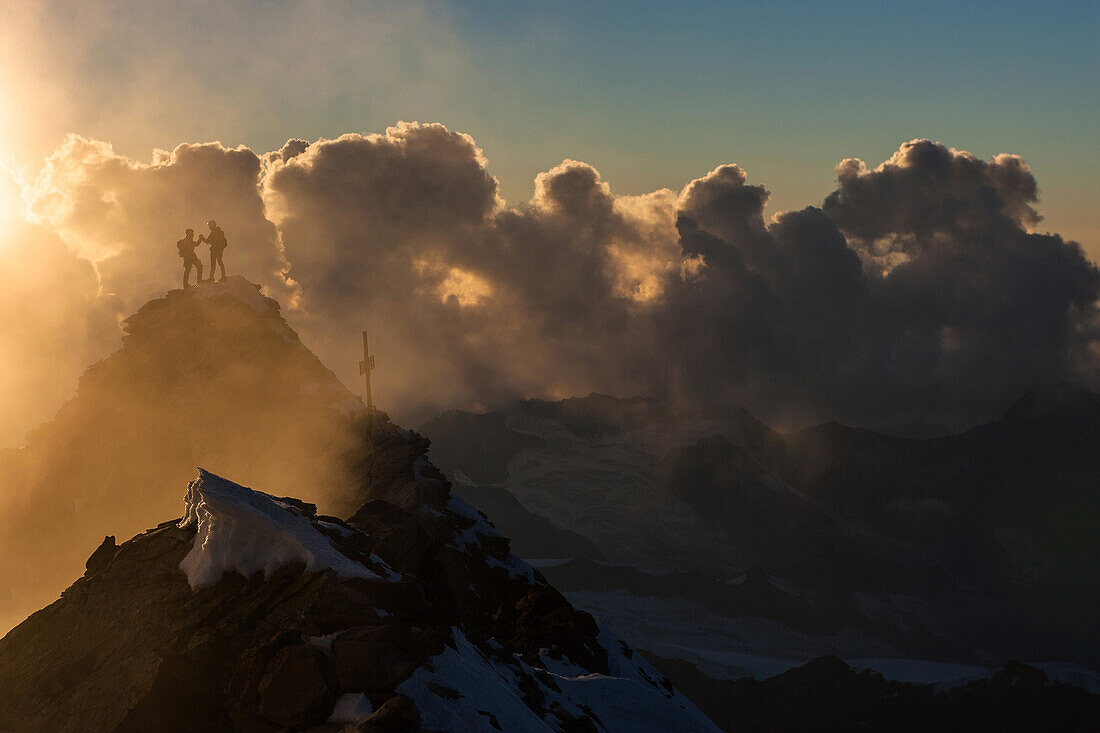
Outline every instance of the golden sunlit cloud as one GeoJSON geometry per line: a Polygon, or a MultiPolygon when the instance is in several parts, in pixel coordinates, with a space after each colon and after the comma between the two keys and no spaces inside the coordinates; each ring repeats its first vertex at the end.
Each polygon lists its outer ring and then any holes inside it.
{"type": "Polygon", "coordinates": [[[648,252],[631,251],[618,243],[608,246],[608,254],[617,271],[617,284],[620,295],[640,304],[648,304],[656,301],[664,294],[664,284],[669,273],[679,265],[670,260],[663,259],[648,252]]]}
{"type": "MultiPolygon", "coordinates": [[[[360,357],[355,336],[365,327],[390,363],[417,366],[380,372],[375,386],[402,421],[426,419],[445,406],[592,392],[646,394],[671,385],[683,398],[747,400],[764,416],[805,420],[817,415],[816,373],[835,374],[848,392],[827,397],[829,410],[843,397],[843,414],[868,422],[918,414],[923,407],[889,400],[893,384],[907,377],[892,360],[874,360],[911,344],[950,362],[945,386],[985,383],[965,371],[983,363],[971,354],[989,336],[985,314],[1001,309],[1043,317],[1053,333],[1087,334],[1100,275],[1074,245],[1025,231],[1035,199],[1035,179],[1014,156],[985,162],[929,142],[906,143],[882,171],[850,162],[841,166],[838,189],[819,207],[788,211],[766,225],[763,213],[769,193],[736,165],[722,165],[677,191],[618,197],[593,166],[570,159],[537,177],[535,194],[527,203],[501,209],[496,180],[474,139],[438,124],[400,123],[381,134],[292,141],[267,154],[216,143],[184,143],[144,164],[91,137],[70,136],[21,187],[10,174],[3,208],[18,211],[21,196],[58,262],[36,269],[33,261],[11,260],[10,279],[42,285],[5,303],[42,310],[17,319],[62,336],[64,369],[49,363],[50,351],[23,373],[21,389],[46,411],[57,408],[81,367],[118,343],[117,320],[183,279],[174,241],[214,217],[229,235],[226,269],[256,281],[282,303],[316,353],[350,385],[360,357]],[[938,317],[954,329],[947,340],[927,325],[923,302],[959,293],[938,317]],[[1025,277],[1037,261],[1052,275],[1041,283],[1025,277]],[[994,231],[1000,245],[990,253],[977,247],[994,231]],[[972,262],[988,262],[978,291],[972,262]],[[59,293],[75,296],[64,309],[51,308],[59,293]],[[773,364],[807,365],[813,380],[797,367],[777,373],[773,364]],[[852,363],[860,363],[862,381],[849,378],[852,363]],[[767,402],[776,394],[789,396],[789,405],[767,402]]],[[[1019,375],[986,393],[968,387],[959,412],[928,418],[962,423],[1039,376],[1048,364],[1092,364],[1080,351],[1086,335],[1051,344],[995,343],[995,354],[1019,346],[1019,375]]],[[[19,408],[0,444],[15,444],[41,417],[19,408]]],[[[28,333],[8,349],[15,355],[42,351],[38,334],[28,333]]],[[[9,252],[41,258],[45,245],[26,241],[9,252]]]]}
{"type": "Polygon", "coordinates": [[[453,297],[462,307],[480,305],[492,295],[492,289],[488,281],[472,272],[453,267],[449,271],[447,276],[436,291],[445,303],[453,297]]]}
{"type": "Polygon", "coordinates": [[[488,280],[471,271],[447,265],[438,257],[421,257],[413,260],[413,267],[419,277],[425,281],[437,283],[430,289],[444,304],[453,298],[457,304],[463,307],[481,305],[493,295],[492,287],[488,280]]]}

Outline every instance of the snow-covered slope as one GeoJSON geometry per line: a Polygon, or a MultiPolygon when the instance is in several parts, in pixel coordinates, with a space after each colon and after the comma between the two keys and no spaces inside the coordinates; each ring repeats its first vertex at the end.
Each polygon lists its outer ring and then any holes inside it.
{"type": "MultiPolygon", "coordinates": [[[[376,570],[339,552],[317,526],[322,522],[305,516],[298,507],[261,492],[251,490],[200,469],[199,476],[189,484],[185,502],[184,518],[178,523],[181,529],[196,528],[195,539],[191,550],[180,564],[192,589],[216,584],[226,572],[235,572],[247,578],[260,571],[268,579],[278,569],[292,563],[302,563],[307,572],[331,569],[339,576],[378,579],[394,575],[376,555],[371,560],[381,567],[376,570]]],[[[330,523],[331,531],[343,532],[345,528],[330,523]]]]}
{"type": "Polygon", "coordinates": [[[600,642],[609,650],[609,674],[594,673],[568,660],[540,659],[540,670],[517,658],[481,650],[457,632],[454,645],[432,659],[431,667],[422,667],[397,690],[416,701],[425,729],[492,733],[496,731],[557,731],[565,729],[569,720],[588,720],[597,730],[678,732],[719,730],[694,705],[672,687],[660,686],[661,674],[608,632],[601,633],[600,642]],[[535,680],[552,712],[543,718],[525,702],[531,679],[535,680]],[[654,705],[655,690],[666,702],[654,705]]]}
{"type": "Polygon", "coordinates": [[[454,731],[603,730],[718,731],[708,718],[630,647],[574,609],[534,569],[509,552],[508,543],[482,513],[450,494],[446,480],[423,458],[424,440],[385,423],[375,426],[374,475],[363,506],[348,521],[317,515],[314,505],[249,489],[204,470],[188,486],[183,520],[167,522],[117,547],[110,536],[87,562],[88,570],[57,602],[30,617],[0,641],[0,730],[25,730],[298,730],[317,725],[371,724],[383,729],[454,731]],[[99,674],[69,675],[74,660],[99,674]],[[376,488],[398,503],[370,498],[376,488]]]}
{"type": "MultiPolygon", "coordinates": [[[[476,731],[513,730],[561,730],[570,719],[587,719],[606,730],[716,731],[715,727],[693,705],[644,660],[606,630],[597,639],[608,654],[608,673],[596,673],[566,658],[540,656],[534,666],[516,655],[506,653],[500,641],[490,641],[488,650],[477,648],[457,626],[450,643],[395,690],[414,701],[424,726],[432,730],[476,731]],[[527,706],[533,680],[544,697],[543,711],[527,706]]],[[[292,503],[239,485],[201,469],[198,477],[189,484],[180,529],[196,529],[192,549],[179,564],[193,590],[217,584],[227,572],[249,577],[258,573],[267,579],[284,566],[301,563],[307,572],[333,571],[338,577],[396,581],[402,579],[375,553],[354,559],[347,554],[348,538],[362,533],[346,525],[308,515],[297,502],[292,503]],[[333,540],[346,547],[342,553],[333,540]]],[[[484,539],[504,539],[482,514],[455,495],[450,497],[446,509],[471,522],[454,536],[454,546],[464,552],[479,547],[484,539]]],[[[330,717],[352,723],[357,710],[365,718],[374,711],[364,693],[343,691],[330,717]]],[[[527,564],[510,554],[504,562],[488,556],[489,564],[537,585],[542,583],[527,564]]],[[[421,458],[414,467],[416,475],[428,464],[421,458]]]]}

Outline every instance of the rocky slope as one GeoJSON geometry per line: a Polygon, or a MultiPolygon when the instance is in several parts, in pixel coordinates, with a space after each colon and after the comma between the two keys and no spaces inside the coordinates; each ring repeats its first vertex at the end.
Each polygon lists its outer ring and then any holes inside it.
{"type": "Polygon", "coordinates": [[[416,437],[382,424],[376,454],[400,505],[372,498],[347,521],[317,514],[314,505],[255,492],[203,471],[189,486],[184,518],[164,523],[118,546],[109,536],[87,561],[87,572],[57,600],[0,639],[0,730],[40,731],[397,730],[620,730],[654,723],[664,730],[714,730],[708,720],[651,666],[568,602],[536,572],[509,552],[507,542],[480,513],[449,494],[447,482],[419,455],[408,461],[416,437]]]}
{"type": "Polygon", "coordinates": [[[77,396],[11,460],[22,481],[24,503],[4,514],[5,529],[18,539],[5,546],[4,568],[20,568],[22,576],[3,575],[20,605],[46,594],[82,544],[84,557],[109,532],[86,562],[83,577],[0,639],[0,730],[38,731],[515,730],[715,730],[714,725],[647,662],[569,602],[535,570],[516,556],[486,516],[452,493],[450,483],[427,459],[428,440],[365,411],[285,326],[275,306],[244,281],[180,292],[151,303],[130,320],[124,349],[88,370],[77,396]],[[182,517],[165,521],[119,545],[114,537],[179,513],[182,481],[172,487],[185,461],[230,467],[270,494],[251,490],[203,469],[188,486],[182,517]],[[36,585],[30,578],[36,571],[49,577],[36,585]]]}

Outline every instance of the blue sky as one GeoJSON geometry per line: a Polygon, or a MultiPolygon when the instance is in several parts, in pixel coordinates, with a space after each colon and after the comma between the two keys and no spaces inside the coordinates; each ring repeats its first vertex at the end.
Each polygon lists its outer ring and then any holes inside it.
{"type": "Polygon", "coordinates": [[[1047,227],[1079,239],[1100,259],[1097,122],[1100,105],[1100,3],[818,2],[487,2],[145,3],[138,5],[109,1],[98,3],[42,2],[10,23],[0,56],[0,96],[6,97],[10,130],[1,144],[6,158],[31,171],[68,130],[109,140],[122,152],[147,161],[153,148],[209,138],[268,150],[289,137],[333,136],[348,131],[380,131],[397,120],[439,121],[472,135],[485,150],[507,200],[527,198],[535,175],[568,157],[594,164],[617,193],[639,193],[664,186],[676,188],[722,163],[736,162],[773,193],[771,211],[816,204],[831,190],[836,162],[850,156],[877,165],[905,140],[924,136],[987,158],[1002,151],[1024,155],[1039,178],[1047,227]]]}
{"type": "Polygon", "coordinates": [[[906,139],[927,136],[985,157],[1011,151],[1027,157],[1048,196],[1057,196],[1061,218],[1083,227],[1096,201],[1100,99],[1100,11],[1097,3],[800,3],[566,3],[539,5],[488,2],[471,4],[457,14],[490,77],[507,90],[513,103],[498,122],[524,130],[529,140],[477,136],[485,146],[500,145],[511,159],[543,157],[544,165],[565,154],[594,163],[617,189],[630,193],[678,183],[726,160],[737,162],[771,189],[775,206],[787,209],[815,202],[830,189],[835,163],[848,155],[878,163],[906,139]]]}

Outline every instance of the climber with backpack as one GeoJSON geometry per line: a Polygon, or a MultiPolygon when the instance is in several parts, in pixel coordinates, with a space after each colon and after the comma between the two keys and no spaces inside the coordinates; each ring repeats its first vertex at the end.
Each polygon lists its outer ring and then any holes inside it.
{"type": "Polygon", "coordinates": [[[193,266],[197,273],[196,284],[203,282],[203,266],[194,249],[201,243],[202,237],[199,241],[194,239],[194,229],[187,228],[185,234],[185,238],[177,241],[177,248],[180,256],[183,260],[184,274],[184,289],[190,287],[189,280],[191,270],[193,266]]]}
{"type": "Polygon", "coordinates": [[[215,274],[215,266],[221,265],[221,275],[220,282],[224,282],[226,278],[225,268],[222,259],[222,254],[227,245],[227,240],[223,231],[217,224],[215,220],[210,220],[208,223],[210,230],[209,234],[200,236],[199,241],[210,244],[210,263],[209,282],[214,282],[215,274]]]}

